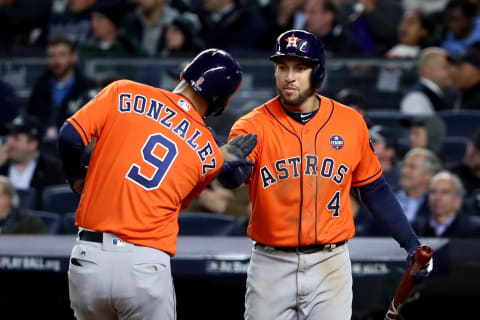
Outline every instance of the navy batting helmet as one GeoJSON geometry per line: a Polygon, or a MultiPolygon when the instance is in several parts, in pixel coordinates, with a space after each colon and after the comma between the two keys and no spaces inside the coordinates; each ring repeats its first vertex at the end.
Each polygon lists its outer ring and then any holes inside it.
{"type": "Polygon", "coordinates": [[[325,72],[325,52],[323,43],[319,36],[304,30],[290,30],[281,34],[276,41],[276,52],[269,59],[276,62],[279,57],[290,56],[301,58],[307,60],[312,63],[313,67],[311,78],[311,83],[312,87],[317,88],[321,87],[325,72]]]}
{"type": "Polygon", "coordinates": [[[196,56],[185,68],[182,73],[181,78],[186,80],[194,90],[196,92],[205,99],[208,104],[208,110],[206,116],[213,115],[220,115],[226,108],[230,99],[241,84],[242,74],[239,64],[230,54],[225,51],[217,49],[207,49],[196,56]]]}

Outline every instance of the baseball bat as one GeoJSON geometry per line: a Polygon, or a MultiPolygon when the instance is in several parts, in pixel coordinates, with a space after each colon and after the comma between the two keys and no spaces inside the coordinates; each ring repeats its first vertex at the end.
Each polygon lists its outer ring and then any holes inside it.
{"type": "Polygon", "coordinates": [[[433,249],[426,245],[421,245],[417,250],[414,255],[413,260],[413,264],[408,267],[405,272],[397,288],[388,310],[385,316],[384,320],[395,320],[397,317],[401,309],[404,305],[412,290],[414,285],[411,278],[411,274],[417,271],[425,268],[428,262],[433,255],[433,249]]]}

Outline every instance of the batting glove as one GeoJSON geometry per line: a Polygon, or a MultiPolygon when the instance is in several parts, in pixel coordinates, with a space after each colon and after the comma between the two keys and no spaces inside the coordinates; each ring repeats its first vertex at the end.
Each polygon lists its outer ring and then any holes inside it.
{"type": "MultiPolygon", "coordinates": [[[[421,269],[411,274],[411,276],[413,283],[417,285],[421,283],[427,279],[433,269],[433,258],[430,258],[425,269],[421,269]]],[[[414,256],[418,248],[413,249],[415,250],[411,250],[408,252],[407,259],[407,265],[409,266],[413,264],[414,262],[414,256]]]]}
{"type": "Polygon", "coordinates": [[[257,135],[248,133],[248,134],[244,136],[240,135],[237,136],[227,143],[220,148],[225,162],[242,159],[246,158],[252,151],[255,147],[257,143],[257,135]]]}

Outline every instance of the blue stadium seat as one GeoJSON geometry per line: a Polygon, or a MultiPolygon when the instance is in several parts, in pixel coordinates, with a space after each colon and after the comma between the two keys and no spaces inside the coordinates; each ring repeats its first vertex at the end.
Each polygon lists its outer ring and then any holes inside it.
{"type": "Polygon", "coordinates": [[[68,212],[63,214],[60,224],[60,228],[59,233],[62,234],[77,234],[78,230],[78,228],[75,224],[75,212],[68,212]]]}
{"type": "Polygon", "coordinates": [[[406,116],[398,111],[379,110],[377,111],[368,111],[366,115],[373,125],[381,125],[387,128],[395,135],[399,138],[408,137],[409,129],[401,125],[401,120],[405,118],[406,116]]]}
{"type": "Polygon", "coordinates": [[[46,227],[46,232],[49,234],[57,234],[59,230],[60,226],[60,215],[56,213],[52,212],[37,210],[26,210],[22,213],[24,213],[26,217],[39,217],[44,223],[46,227]]]}
{"type": "Polygon", "coordinates": [[[59,213],[64,214],[62,213],[72,212],[76,211],[80,199],[80,195],[74,193],[67,184],[57,185],[49,186],[45,188],[42,194],[42,204],[41,206],[42,210],[59,213]]]}
{"type": "Polygon", "coordinates": [[[16,191],[19,197],[20,203],[20,209],[37,209],[37,193],[35,189],[31,188],[27,189],[16,189],[16,191]]]}
{"type": "Polygon", "coordinates": [[[465,155],[466,150],[468,142],[468,139],[464,137],[452,136],[448,136],[444,138],[442,145],[442,153],[445,157],[446,163],[457,163],[462,161],[465,155]]]}
{"type": "Polygon", "coordinates": [[[233,235],[237,232],[237,222],[233,217],[215,213],[193,212],[180,212],[178,221],[179,225],[179,236],[210,236],[233,235]]]}
{"type": "Polygon", "coordinates": [[[57,139],[55,138],[43,138],[40,144],[40,151],[54,157],[59,158],[59,152],[57,146],[57,139]]]}
{"type": "Polygon", "coordinates": [[[447,136],[458,136],[470,138],[476,130],[480,128],[480,111],[476,110],[463,110],[461,111],[441,111],[437,113],[440,117],[444,120],[447,127],[447,136]]]}

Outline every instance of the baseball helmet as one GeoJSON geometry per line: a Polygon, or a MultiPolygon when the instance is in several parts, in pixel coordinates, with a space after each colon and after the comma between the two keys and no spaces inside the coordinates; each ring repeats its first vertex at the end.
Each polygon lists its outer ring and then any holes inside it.
{"type": "Polygon", "coordinates": [[[208,49],[198,54],[185,68],[182,73],[181,79],[185,79],[196,92],[205,99],[208,104],[208,109],[205,116],[213,115],[216,116],[222,113],[226,108],[230,99],[241,84],[242,74],[239,64],[230,54],[225,51],[217,49],[208,49]]]}
{"type": "Polygon", "coordinates": [[[325,72],[325,51],[323,43],[320,38],[320,37],[310,32],[303,30],[290,30],[281,34],[276,41],[276,52],[269,59],[272,61],[276,62],[279,57],[288,56],[296,57],[307,60],[312,63],[313,68],[311,76],[311,83],[312,87],[317,88],[321,87],[325,72]]]}

